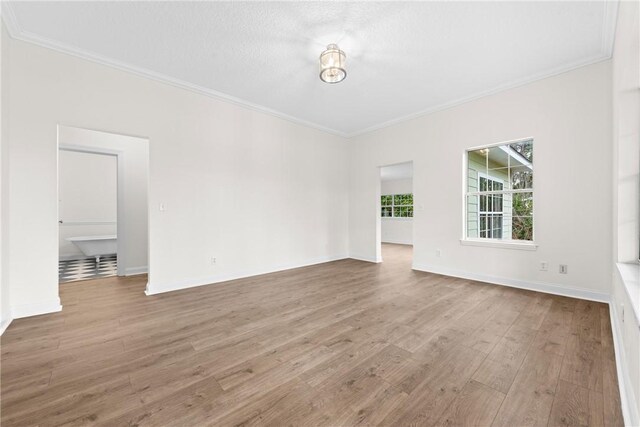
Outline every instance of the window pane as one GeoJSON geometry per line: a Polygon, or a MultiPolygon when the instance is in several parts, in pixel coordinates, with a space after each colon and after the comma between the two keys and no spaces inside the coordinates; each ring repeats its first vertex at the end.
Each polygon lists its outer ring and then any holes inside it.
{"type": "Polygon", "coordinates": [[[479,218],[480,220],[480,225],[481,237],[486,237],[486,236],[482,236],[483,232],[486,235],[487,225],[487,215],[481,213],[479,218]]]}
{"type": "Polygon", "coordinates": [[[512,149],[520,156],[525,160],[531,163],[533,162],[533,140],[528,140],[522,142],[511,144],[510,147],[512,149]]]}
{"type": "Polygon", "coordinates": [[[533,188],[533,171],[531,167],[522,165],[516,165],[511,168],[511,178],[510,178],[513,189],[529,189],[533,188]]]}
{"type": "Polygon", "coordinates": [[[503,198],[502,194],[498,194],[493,196],[493,212],[502,212],[503,210],[503,198]]]}
{"type": "Polygon", "coordinates": [[[512,195],[513,203],[512,201],[513,216],[533,216],[533,193],[526,192],[528,193],[516,193],[512,195]]]}
{"type": "Polygon", "coordinates": [[[517,240],[533,240],[533,192],[528,192],[526,193],[516,193],[512,195],[512,239],[517,240]]]}
{"type": "Polygon", "coordinates": [[[502,234],[503,228],[503,216],[500,214],[495,214],[493,215],[492,224],[492,237],[498,239],[502,239],[503,233],[502,234]]]}
{"type": "Polygon", "coordinates": [[[396,217],[402,217],[406,216],[406,207],[397,207],[397,206],[393,208],[393,216],[396,217]]]}
{"type": "Polygon", "coordinates": [[[488,148],[488,168],[487,173],[491,176],[499,178],[503,176],[507,177],[508,175],[506,168],[508,167],[509,163],[509,159],[508,150],[506,146],[496,146],[488,148]]]}
{"type": "Polygon", "coordinates": [[[468,192],[475,192],[479,190],[479,181],[478,172],[474,169],[469,167],[467,175],[468,192]]]}
{"type": "Polygon", "coordinates": [[[480,180],[480,190],[478,191],[488,191],[488,182],[487,178],[483,177],[481,177],[480,180]]]}
{"type": "Polygon", "coordinates": [[[492,169],[490,168],[488,172],[489,178],[490,180],[494,181],[493,190],[501,190],[502,188],[503,182],[508,181],[509,177],[509,167],[499,167],[501,168],[492,169]],[[495,186],[499,184],[498,188],[495,186]]]}
{"type": "Polygon", "coordinates": [[[391,217],[392,215],[392,208],[390,207],[382,207],[381,210],[381,216],[384,217],[391,217]]]}
{"type": "Polygon", "coordinates": [[[413,203],[413,198],[412,194],[401,194],[397,195],[394,195],[394,204],[397,205],[412,205],[413,203]]]}
{"type": "Polygon", "coordinates": [[[382,195],[381,198],[381,206],[391,206],[392,204],[392,197],[394,196],[388,195],[382,195]]]}
{"type": "Polygon", "coordinates": [[[488,149],[481,149],[474,151],[469,151],[467,155],[468,161],[468,168],[480,173],[487,174],[487,159],[488,149]]]}
{"type": "Polygon", "coordinates": [[[413,206],[409,206],[408,208],[407,206],[407,217],[411,217],[412,219],[413,215],[413,206]]]}

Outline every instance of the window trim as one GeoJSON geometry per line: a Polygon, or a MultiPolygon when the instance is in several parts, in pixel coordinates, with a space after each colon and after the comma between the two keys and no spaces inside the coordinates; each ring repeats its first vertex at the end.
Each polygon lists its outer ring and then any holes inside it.
{"type": "MultiPolygon", "coordinates": [[[[533,223],[533,233],[532,240],[521,241],[515,240],[501,240],[489,238],[468,238],[468,225],[467,198],[471,195],[479,195],[480,191],[472,192],[468,192],[469,166],[469,152],[476,151],[483,149],[489,149],[501,146],[522,143],[528,141],[535,141],[534,136],[521,138],[478,146],[471,147],[464,150],[462,162],[463,167],[462,176],[462,236],[460,240],[460,245],[471,246],[479,246],[510,249],[531,250],[536,251],[538,246],[536,242],[536,213],[535,178],[534,174],[531,188],[525,189],[513,189],[497,191],[482,192],[482,194],[499,194],[532,193],[533,199],[534,200],[532,217],[533,223]]],[[[479,175],[483,172],[478,172],[479,175]]]]}

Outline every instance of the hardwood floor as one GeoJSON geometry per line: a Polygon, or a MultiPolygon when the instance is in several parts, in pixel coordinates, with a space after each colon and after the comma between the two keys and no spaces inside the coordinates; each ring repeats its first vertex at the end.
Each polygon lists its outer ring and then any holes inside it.
{"type": "Polygon", "coordinates": [[[382,265],[346,260],[150,297],[143,295],[146,276],[104,279],[60,285],[63,312],[13,321],[1,340],[1,426],[66,425],[174,425],[178,426],[293,425],[448,425],[509,426],[622,425],[608,306],[603,304],[411,271],[411,247],[384,244],[382,265]]]}

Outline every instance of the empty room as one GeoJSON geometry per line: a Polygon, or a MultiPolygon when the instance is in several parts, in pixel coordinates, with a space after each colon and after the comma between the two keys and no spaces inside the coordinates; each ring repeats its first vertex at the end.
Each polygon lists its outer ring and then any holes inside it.
{"type": "Polygon", "coordinates": [[[590,1],[273,1],[2,1],[0,12],[0,425],[9,426],[524,426],[640,426],[640,1],[594,0],[590,1]]]}

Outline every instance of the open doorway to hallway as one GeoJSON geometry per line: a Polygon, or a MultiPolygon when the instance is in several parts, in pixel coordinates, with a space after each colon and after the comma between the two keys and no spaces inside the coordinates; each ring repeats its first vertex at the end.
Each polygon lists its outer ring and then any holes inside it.
{"type": "Polygon", "coordinates": [[[411,269],[413,249],[413,222],[414,212],[413,189],[413,162],[409,161],[380,167],[380,207],[378,212],[380,228],[378,243],[383,262],[388,259],[407,263],[411,269]]]}

